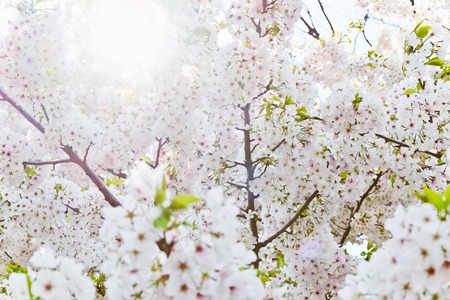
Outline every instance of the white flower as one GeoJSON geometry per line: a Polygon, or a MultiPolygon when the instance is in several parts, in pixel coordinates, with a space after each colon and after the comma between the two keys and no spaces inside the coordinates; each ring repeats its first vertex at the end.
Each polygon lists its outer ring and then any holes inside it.
{"type": "Polygon", "coordinates": [[[26,274],[22,273],[13,273],[9,275],[8,283],[9,285],[8,290],[12,295],[15,299],[28,299],[29,297],[28,284],[26,274]]]}
{"type": "Polygon", "coordinates": [[[62,273],[45,269],[38,272],[36,280],[32,283],[32,293],[36,296],[38,296],[46,300],[61,300],[70,299],[70,295],[67,289],[65,276],[62,273]]]}

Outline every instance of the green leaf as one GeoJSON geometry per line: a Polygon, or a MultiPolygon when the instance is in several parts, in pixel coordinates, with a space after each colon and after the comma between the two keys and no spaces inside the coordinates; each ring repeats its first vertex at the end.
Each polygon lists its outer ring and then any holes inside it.
{"type": "Polygon", "coordinates": [[[415,30],[416,35],[419,39],[423,39],[428,36],[429,32],[431,28],[431,26],[423,26],[415,30]]]}
{"type": "Polygon", "coordinates": [[[298,122],[300,122],[310,117],[307,111],[306,107],[302,106],[304,107],[298,108],[296,110],[298,118],[296,118],[294,119],[298,122]]]}
{"type": "Polygon", "coordinates": [[[160,228],[164,230],[166,230],[168,229],[168,225],[170,221],[171,217],[171,213],[170,210],[166,209],[164,209],[162,213],[159,217],[155,219],[153,224],[155,228],[160,228]]]}
{"type": "Polygon", "coordinates": [[[26,167],[25,170],[26,173],[28,178],[32,178],[35,174],[36,176],[36,167],[32,166],[34,167],[26,167]]]}
{"type": "Polygon", "coordinates": [[[199,198],[189,194],[180,194],[182,195],[178,195],[174,198],[173,198],[171,203],[170,208],[174,210],[184,209],[188,207],[190,203],[195,203],[199,201],[199,198]]]}
{"type": "Polygon", "coordinates": [[[410,95],[416,92],[417,92],[417,90],[412,88],[408,89],[404,92],[404,95],[410,95]]]}
{"type": "Polygon", "coordinates": [[[154,201],[154,204],[157,206],[161,206],[164,201],[166,200],[166,188],[167,186],[165,177],[163,177],[162,186],[156,190],[154,201]]]}
{"type": "Polygon", "coordinates": [[[274,25],[271,29],[271,31],[272,35],[277,36],[280,31],[280,27],[276,25],[274,25]]]}
{"type": "Polygon", "coordinates": [[[442,199],[442,195],[432,190],[427,187],[423,187],[424,194],[419,194],[416,190],[415,194],[418,198],[424,202],[432,204],[437,210],[445,210],[447,207],[446,203],[447,202],[442,199]]]}
{"type": "Polygon", "coordinates": [[[292,105],[296,103],[293,101],[291,96],[286,96],[285,99],[285,105],[292,105]]]}
{"type": "Polygon", "coordinates": [[[413,32],[416,32],[419,27],[421,26],[424,21],[423,19],[422,21],[417,24],[414,29],[413,32]]]}
{"type": "Polygon", "coordinates": [[[445,63],[445,62],[438,57],[436,57],[432,59],[426,62],[425,61],[425,65],[430,65],[434,66],[443,67],[445,63]]]}
{"type": "Polygon", "coordinates": [[[359,93],[356,93],[355,95],[355,99],[352,101],[353,107],[355,111],[358,109],[360,103],[362,102],[363,98],[359,96],[359,93]]]}
{"type": "Polygon", "coordinates": [[[105,185],[108,187],[112,185],[113,186],[117,186],[124,183],[125,181],[126,180],[116,177],[114,178],[108,178],[106,181],[105,185]]]}

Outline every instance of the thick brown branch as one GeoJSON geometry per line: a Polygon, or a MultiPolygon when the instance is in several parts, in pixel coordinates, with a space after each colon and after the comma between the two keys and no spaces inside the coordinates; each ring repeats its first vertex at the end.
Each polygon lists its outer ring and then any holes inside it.
{"type": "MultiPolygon", "coordinates": [[[[252,157],[252,150],[250,131],[249,129],[245,129],[243,130],[244,136],[244,148],[245,158],[244,162],[246,170],[247,176],[246,181],[246,185],[249,186],[251,181],[254,180],[254,167],[252,157]]],[[[253,192],[249,189],[247,189],[247,205],[246,212],[251,213],[255,211],[255,200],[256,198],[253,192]]],[[[250,126],[250,104],[248,103],[242,108],[244,115],[244,122],[245,128],[249,128],[250,126]]],[[[256,216],[252,216],[250,219],[250,226],[253,237],[258,241],[257,220],[256,216]]]]}
{"type": "Polygon", "coordinates": [[[275,233],[267,239],[265,241],[258,243],[255,245],[255,249],[258,251],[262,248],[266,246],[270,243],[276,239],[281,235],[286,232],[288,228],[292,226],[302,215],[312,201],[319,193],[319,191],[315,190],[308,198],[299,210],[291,219],[288,223],[275,233]]]}
{"type": "Polygon", "coordinates": [[[116,198],[106,186],[102,180],[98,177],[88,165],[86,161],[86,157],[83,159],[73,150],[71,146],[67,145],[62,145],[62,149],[69,157],[71,162],[75,163],[80,167],[96,186],[103,195],[105,199],[110,205],[114,207],[121,206],[120,202],[116,198]]]}
{"type": "Polygon", "coordinates": [[[383,172],[378,173],[372,183],[362,196],[360,198],[357,202],[357,205],[351,210],[351,214],[347,225],[344,232],[343,236],[341,237],[340,244],[341,248],[343,246],[351,230],[351,223],[354,218],[354,215],[359,212],[361,208],[363,203],[368,197],[376,186],[381,178],[387,171],[383,172]]]}
{"type": "MultiPolygon", "coordinates": [[[[120,202],[116,198],[108,189],[101,179],[99,178],[87,164],[86,160],[91,144],[90,144],[86,151],[83,159],[80,158],[77,153],[73,151],[71,147],[67,145],[61,145],[63,150],[69,157],[70,162],[74,163],[81,167],[86,174],[92,181],[104,196],[106,200],[112,207],[121,206],[120,202]]],[[[11,105],[29,121],[33,125],[42,133],[45,134],[45,129],[40,123],[24,110],[11,98],[0,88],[0,95],[4,101],[6,101],[11,105]]],[[[41,165],[47,164],[47,165],[51,164],[55,165],[55,161],[51,162],[37,162],[41,165]]],[[[60,163],[64,163],[69,162],[66,160],[59,160],[56,164],[60,163]]],[[[26,161],[24,164],[26,165],[26,161]]]]}
{"type": "Polygon", "coordinates": [[[43,126],[34,118],[19,105],[11,98],[0,88],[0,95],[4,101],[8,102],[9,104],[15,108],[18,112],[24,116],[27,121],[28,121],[34,126],[42,133],[45,133],[45,130],[43,126]]]}

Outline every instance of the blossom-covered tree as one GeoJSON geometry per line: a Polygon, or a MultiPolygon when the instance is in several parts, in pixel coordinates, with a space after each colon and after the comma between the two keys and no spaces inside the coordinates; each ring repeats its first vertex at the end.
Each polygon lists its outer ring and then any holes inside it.
{"type": "Polygon", "coordinates": [[[448,103],[450,87],[449,16],[448,1],[347,1],[357,16],[348,23],[333,17],[336,1],[260,0],[102,1],[8,0],[0,3],[0,118],[3,129],[0,133],[0,275],[0,299],[447,299],[450,279],[448,207],[450,203],[448,160],[450,109],[448,103]],[[357,257],[348,254],[347,242],[358,242],[361,234],[367,242],[368,248],[357,257]]]}

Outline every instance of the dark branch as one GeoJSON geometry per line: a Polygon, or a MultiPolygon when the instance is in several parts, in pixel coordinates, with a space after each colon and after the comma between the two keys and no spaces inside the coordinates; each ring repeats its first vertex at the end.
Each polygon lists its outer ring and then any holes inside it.
{"type": "Polygon", "coordinates": [[[0,95],[4,101],[8,102],[9,104],[15,108],[18,112],[24,116],[27,121],[28,121],[34,126],[42,133],[45,133],[45,130],[43,126],[34,118],[19,105],[11,98],[0,88],[0,95]]]}
{"type": "MultiPolygon", "coordinates": [[[[394,139],[390,138],[380,134],[376,134],[374,135],[386,141],[387,142],[392,143],[397,145],[397,147],[411,148],[411,146],[403,142],[398,141],[394,139]]],[[[443,152],[434,153],[430,151],[425,151],[416,149],[415,152],[423,153],[429,155],[438,159],[442,158],[443,154],[443,152]]]]}
{"type": "MultiPolygon", "coordinates": [[[[48,162],[36,162],[41,165],[48,164],[46,165],[65,163],[69,161],[76,164],[81,167],[86,174],[96,186],[100,192],[104,195],[105,199],[112,207],[121,206],[120,202],[116,198],[109,190],[103,182],[93,171],[88,165],[86,160],[91,144],[87,148],[83,160],[78,155],[69,145],[65,145],[61,144],[63,151],[69,156],[69,160],[63,160],[48,162]]],[[[45,130],[43,126],[35,119],[25,111],[12,99],[0,88],[0,94],[4,100],[10,104],[18,111],[33,125],[42,133],[44,134],[45,130]]],[[[26,165],[26,161],[24,164],[26,165]]]]}
{"type": "Polygon", "coordinates": [[[362,29],[362,33],[365,40],[368,44],[368,45],[372,47],[372,45],[368,39],[365,32],[365,27],[367,22],[369,18],[369,10],[367,10],[367,12],[364,18],[364,23],[362,29]]]}
{"type": "Polygon", "coordinates": [[[363,203],[368,197],[372,192],[372,191],[377,185],[381,178],[387,171],[383,172],[378,173],[372,183],[366,191],[360,198],[357,202],[356,208],[355,206],[354,209],[351,209],[351,214],[343,235],[340,241],[341,248],[344,244],[351,230],[351,223],[354,218],[354,215],[359,212],[361,208],[363,203]]]}
{"type": "Polygon", "coordinates": [[[380,134],[375,134],[375,136],[384,140],[387,142],[395,144],[400,147],[403,147],[410,148],[410,146],[404,143],[391,138],[385,136],[380,134]]]}
{"type": "Polygon", "coordinates": [[[126,174],[122,172],[121,171],[117,172],[112,169],[108,168],[110,169],[102,169],[104,170],[119,178],[124,179],[128,178],[127,177],[127,174],[126,174]]]}
{"type": "Polygon", "coordinates": [[[266,246],[270,243],[276,239],[281,235],[286,232],[288,228],[294,224],[302,215],[312,201],[319,193],[316,189],[308,198],[303,205],[296,214],[292,217],[290,221],[278,231],[264,241],[256,244],[255,247],[258,251],[262,248],[266,246]]]}
{"type": "Polygon", "coordinates": [[[154,165],[148,162],[147,163],[148,165],[154,169],[158,167],[159,165],[161,153],[162,147],[169,142],[169,139],[167,137],[163,142],[163,139],[161,138],[155,138],[158,143],[157,152],[154,165]]]}
{"type": "Polygon", "coordinates": [[[103,195],[105,199],[110,205],[114,207],[121,206],[120,202],[117,199],[106,186],[102,180],[98,177],[88,165],[85,159],[81,159],[79,155],[73,150],[71,146],[62,144],[62,149],[69,157],[71,162],[75,163],[80,167],[96,186],[103,195]]]}
{"type": "Polygon", "coordinates": [[[272,152],[276,151],[281,145],[287,141],[283,138],[277,145],[272,148],[271,149],[272,152]]]}
{"type": "Polygon", "coordinates": [[[321,1],[322,0],[317,0],[319,4],[320,8],[328,23],[330,27],[333,34],[335,34],[335,32],[331,22],[330,21],[324,9],[324,7],[321,1]]]}
{"type": "Polygon", "coordinates": [[[53,167],[58,164],[70,163],[73,162],[69,159],[64,159],[60,160],[50,161],[30,162],[23,162],[21,163],[25,166],[29,165],[30,166],[40,166],[49,165],[53,165],[53,167]]]}

